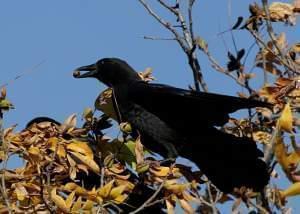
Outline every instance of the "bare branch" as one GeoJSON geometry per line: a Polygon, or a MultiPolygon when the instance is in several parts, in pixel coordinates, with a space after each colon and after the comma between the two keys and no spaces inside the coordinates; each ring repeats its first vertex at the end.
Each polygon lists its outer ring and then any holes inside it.
{"type": "Polygon", "coordinates": [[[145,8],[151,16],[152,16],[161,24],[173,33],[176,39],[180,45],[183,50],[187,53],[188,51],[188,49],[185,44],[178,32],[172,27],[170,23],[167,22],[155,13],[151,7],[143,0],[139,0],[139,1],[145,8]]]}
{"type": "Polygon", "coordinates": [[[194,47],[195,43],[194,33],[193,26],[193,22],[192,11],[193,5],[195,1],[196,0],[189,0],[188,12],[189,24],[189,29],[193,45],[194,47]]]}

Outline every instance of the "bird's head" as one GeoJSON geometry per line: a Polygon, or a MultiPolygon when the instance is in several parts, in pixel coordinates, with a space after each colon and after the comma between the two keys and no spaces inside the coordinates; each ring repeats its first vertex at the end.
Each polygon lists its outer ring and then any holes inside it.
{"type": "Polygon", "coordinates": [[[83,78],[92,77],[97,79],[105,84],[110,87],[112,87],[117,84],[128,83],[131,81],[140,79],[139,75],[135,72],[133,68],[130,66],[124,61],[120,59],[116,58],[103,58],[94,64],[78,67],[80,68],[75,69],[73,76],[76,78],[83,78]],[[86,71],[85,73],[81,73],[81,71],[86,71]]]}

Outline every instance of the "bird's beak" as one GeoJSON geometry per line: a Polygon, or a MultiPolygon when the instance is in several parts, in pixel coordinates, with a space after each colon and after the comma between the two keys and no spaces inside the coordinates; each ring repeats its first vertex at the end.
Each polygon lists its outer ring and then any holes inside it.
{"type": "Polygon", "coordinates": [[[97,73],[96,64],[90,64],[92,65],[83,66],[76,69],[75,70],[73,73],[73,76],[76,78],[80,78],[95,77],[97,73]],[[85,73],[81,73],[81,71],[89,71],[85,73]]]}

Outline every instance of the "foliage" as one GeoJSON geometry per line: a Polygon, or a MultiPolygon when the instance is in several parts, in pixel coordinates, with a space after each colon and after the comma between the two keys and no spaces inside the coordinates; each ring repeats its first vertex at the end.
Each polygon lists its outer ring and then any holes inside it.
{"type": "MultiPolygon", "coordinates": [[[[271,23],[280,22],[290,25],[296,25],[296,16],[300,10],[300,0],[295,0],[293,4],[277,2],[267,5],[267,1],[263,0],[261,6],[257,4],[250,5],[250,16],[245,21],[241,16],[229,31],[242,30],[248,31],[254,38],[258,49],[254,65],[264,73],[264,86],[258,89],[251,88],[250,82],[258,78],[244,66],[245,49],[237,50],[235,54],[229,52],[227,66],[223,67],[214,59],[205,40],[199,36],[194,36],[191,13],[195,0],[190,0],[187,14],[189,22],[188,28],[178,0],[172,8],[161,0],[157,1],[177,17],[182,30],[181,34],[167,22],[158,16],[145,1],[139,0],[149,13],[171,32],[187,56],[195,79],[193,90],[208,90],[197,57],[197,51],[205,53],[215,70],[228,76],[247,90],[248,94],[239,92],[240,97],[254,97],[274,104],[274,110],[259,108],[240,119],[233,118],[221,129],[234,135],[252,137],[264,147],[265,159],[270,168],[276,184],[269,184],[263,193],[257,193],[245,188],[236,189],[230,196],[221,192],[199,171],[194,170],[186,164],[172,163],[162,160],[145,149],[138,134],[134,134],[129,123],[121,123],[118,127],[123,136],[112,138],[103,134],[103,130],[112,126],[109,118],[117,119],[118,113],[113,110],[112,91],[108,89],[101,93],[95,102],[95,108],[105,113],[98,118],[91,108],[84,109],[83,117],[85,122],[82,128],[76,125],[76,116],[71,114],[62,125],[47,121],[32,124],[19,132],[15,132],[13,127],[2,130],[3,111],[10,110],[13,106],[6,98],[6,90],[2,89],[0,100],[1,130],[1,143],[0,158],[2,162],[1,181],[0,213],[85,213],[130,212],[134,213],[157,207],[165,209],[169,213],[174,213],[176,204],[187,213],[195,213],[194,204],[198,206],[197,211],[201,213],[218,213],[218,205],[232,201],[232,212],[239,212],[243,203],[248,210],[255,209],[259,212],[266,213],[277,210],[287,212],[285,205],[289,197],[300,194],[300,180],[298,168],[300,161],[300,149],[296,142],[298,127],[300,126],[299,111],[300,80],[298,75],[300,71],[300,43],[288,44],[285,33],[281,33],[276,37],[271,23]],[[277,184],[279,179],[274,167],[278,163],[291,184],[287,189],[280,189],[277,184]],[[5,169],[8,160],[16,155],[24,161],[23,167],[15,169],[5,169]],[[266,41],[261,35],[264,30],[270,36],[266,41]],[[271,81],[266,77],[271,76],[271,81]]],[[[154,79],[149,68],[139,74],[146,82],[154,79]]]]}

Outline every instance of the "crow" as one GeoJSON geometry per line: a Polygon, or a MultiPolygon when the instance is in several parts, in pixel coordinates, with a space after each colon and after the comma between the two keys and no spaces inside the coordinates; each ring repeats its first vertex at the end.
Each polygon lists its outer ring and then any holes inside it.
{"type": "Polygon", "coordinates": [[[159,154],[165,158],[174,158],[180,156],[190,160],[195,163],[206,176],[222,191],[227,193],[243,186],[253,189],[255,191],[261,191],[269,180],[269,174],[268,169],[264,161],[262,160],[263,154],[257,147],[255,142],[251,138],[245,137],[239,137],[223,132],[215,126],[221,126],[228,122],[229,114],[240,109],[258,107],[270,107],[270,104],[261,101],[216,94],[182,89],[162,84],[148,83],[142,80],[138,73],[126,62],[117,58],[104,58],[93,64],[76,68],[73,74],[74,78],[83,78],[92,77],[97,79],[112,89],[115,100],[115,110],[120,114],[119,122],[129,122],[141,135],[142,142],[145,147],[159,154]]]}

